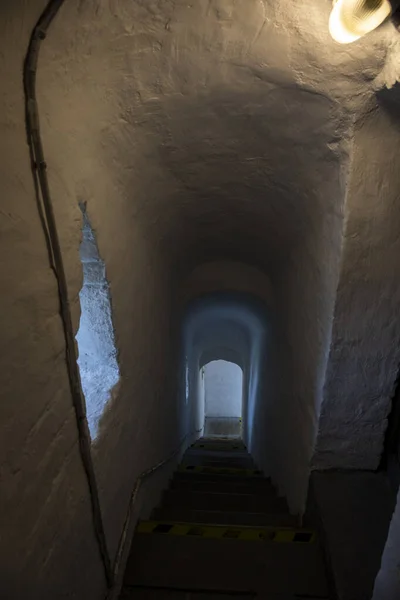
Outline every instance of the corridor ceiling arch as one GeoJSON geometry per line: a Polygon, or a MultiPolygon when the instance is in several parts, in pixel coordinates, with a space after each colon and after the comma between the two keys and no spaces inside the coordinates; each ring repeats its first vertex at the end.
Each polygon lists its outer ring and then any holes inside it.
{"type": "Polygon", "coordinates": [[[251,294],[264,302],[266,306],[271,307],[273,303],[273,287],[271,281],[266,272],[250,264],[232,260],[214,260],[197,265],[183,281],[180,287],[179,298],[183,305],[193,299],[206,294],[225,292],[237,292],[251,294]]]}

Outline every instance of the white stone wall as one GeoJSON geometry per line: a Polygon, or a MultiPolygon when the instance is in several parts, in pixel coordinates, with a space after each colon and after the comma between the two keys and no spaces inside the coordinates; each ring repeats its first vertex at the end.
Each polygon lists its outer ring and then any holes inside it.
{"type": "Polygon", "coordinates": [[[376,579],[373,593],[372,600],[394,600],[400,596],[400,555],[399,551],[400,545],[400,491],[397,497],[397,503],[392,518],[385,547],[382,556],[381,567],[376,579]]]}
{"type": "Polygon", "coordinates": [[[400,322],[399,318],[400,290],[400,263],[398,259],[400,250],[400,206],[399,202],[400,172],[397,167],[399,132],[399,101],[392,103],[391,97],[397,98],[397,94],[387,91],[379,95],[379,101],[356,127],[346,206],[347,211],[343,256],[337,294],[327,375],[324,385],[324,396],[317,448],[313,461],[315,468],[332,468],[376,469],[379,465],[390,408],[400,361],[400,322]]]}
{"type": "Polygon", "coordinates": [[[243,373],[239,366],[229,362],[221,360],[217,360],[209,363],[204,366],[205,403],[205,413],[206,417],[240,417],[242,413],[243,373]]]}
{"type": "MultiPolygon", "coordinates": [[[[275,458],[269,469],[295,511],[303,506],[318,423],[340,261],[348,156],[352,151],[352,124],[373,93],[373,77],[381,72],[386,60],[385,47],[375,38],[343,50],[329,40],[326,24],[330,8],[310,0],[304,6],[281,0],[278,6],[255,2],[168,3],[157,8],[140,2],[107,4],[99,1],[89,4],[66,3],[47,38],[39,72],[39,99],[44,116],[43,131],[51,185],[57,204],[57,220],[65,225],[61,233],[72,297],[77,297],[79,273],[76,262],[77,226],[76,199],[87,201],[88,213],[98,236],[99,250],[106,264],[113,306],[117,345],[121,353],[121,375],[131,378],[133,388],[120,393],[126,400],[116,402],[114,415],[125,432],[115,444],[116,456],[123,455],[134,425],[125,415],[131,397],[141,395],[147,374],[154,376],[154,401],[163,395],[173,364],[166,365],[170,297],[173,287],[197,265],[211,259],[233,259],[249,264],[268,274],[278,300],[273,329],[273,352],[261,380],[275,383],[262,388],[262,404],[254,404],[254,450],[264,463],[270,455],[264,441],[274,439],[275,458]],[[144,325],[148,309],[155,315],[144,338],[144,325]],[[157,336],[161,343],[148,342],[157,336]]],[[[170,423],[188,423],[186,416],[178,417],[179,405],[168,411],[170,423]]],[[[104,450],[106,462],[112,461],[112,452],[104,450]]],[[[100,461],[100,478],[108,471],[100,461]]],[[[391,35],[385,28],[384,38],[388,44],[391,35]]]]}
{"type": "MultiPolygon", "coordinates": [[[[22,66],[31,31],[46,1],[29,1],[2,2],[0,9],[0,68],[2,75],[0,94],[0,154],[1,207],[0,222],[0,279],[2,283],[0,333],[1,356],[0,419],[1,492],[0,497],[1,528],[0,555],[2,575],[0,596],[9,600],[28,598],[58,599],[67,598],[102,598],[105,591],[105,581],[93,527],[88,487],[80,456],[75,415],[70,392],[65,357],[65,348],[56,281],[50,264],[36,202],[24,121],[22,66]]],[[[78,217],[75,250],[78,253],[80,220],[78,217]]]]}
{"type": "MultiPolygon", "coordinates": [[[[7,83],[0,91],[1,158],[1,210],[0,235],[2,292],[0,437],[2,492],[0,496],[0,512],[7,519],[2,527],[0,554],[4,571],[0,594],[10,600],[33,597],[48,600],[104,598],[106,590],[104,574],[93,526],[89,490],[80,455],[76,423],[65,362],[65,347],[56,282],[50,264],[36,202],[24,121],[22,66],[31,31],[47,2],[37,0],[27,3],[22,1],[2,3],[0,10],[1,72],[7,83]]],[[[136,218],[130,187],[123,194],[104,148],[101,121],[93,115],[102,104],[93,84],[88,95],[82,89],[89,81],[79,66],[79,52],[71,51],[70,42],[82,41],[88,21],[79,20],[76,3],[66,3],[43,44],[39,62],[38,92],[44,149],[48,166],[49,182],[67,275],[70,304],[77,333],[80,319],[79,291],[82,287],[82,267],[79,256],[82,217],[78,202],[87,202],[87,209],[107,271],[121,374],[120,387],[101,420],[93,454],[110,557],[114,560],[133,488],[138,475],[175,451],[186,433],[183,407],[177,404],[171,374],[174,370],[174,338],[170,328],[170,279],[166,263],[166,254],[160,251],[158,235],[149,232],[149,224],[136,218]],[[72,60],[71,69],[62,62],[72,60]]],[[[113,88],[110,80],[102,82],[108,90],[113,88]]],[[[136,193],[135,206],[142,204],[136,193]]]]}

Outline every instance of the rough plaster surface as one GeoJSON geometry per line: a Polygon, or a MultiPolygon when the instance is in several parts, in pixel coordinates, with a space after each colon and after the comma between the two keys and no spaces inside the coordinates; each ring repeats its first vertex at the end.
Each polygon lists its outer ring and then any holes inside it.
{"type": "Polygon", "coordinates": [[[400,545],[400,491],[397,497],[397,503],[391,521],[389,531],[381,561],[381,566],[375,581],[374,590],[372,600],[393,600],[400,597],[400,555],[399,551],[400,545]]]}
{"type": "MultiPolygon", "coordinates": [[[[75,198],[86,200],[109,276],[122,373],[131,366],[134,349],[149,343],[138,336],[146,321],[134,317],[140,284],[139,273],[153,280],[157,296],[167,299],[163,307],[155,308],[152,326],[159,331],[159,348],[168,343],[168,297],[177,280],[208,259],[242,261],[268,273],[279,306],[274,335],[277,342],[273,360],[276,380],[268,402],[261,408],[264,438],[274,439],[275,456],[273,470],[282,490],[300,506],[304,501],[322,401],[337,287],[339,280],[344,218],[350,228],[353,215],[345,210],[345,198],[351,207],[350,170],[359,170],[352,125],[374,101],[374,93],[391,61],[393,31],[390,25],[356,45],[342,49],[329,38],[326,25],[330,6],[315,2],[219,2],[207,2],[66,3],[45,44],[39,75],[39,87],[46,152],[52,157],[51,184],[56,198],[59,221],[67,224],[62,231],[63,250],[68,261],[72,296],[77,288],[75,198]],[[281,427],[268,430],[268,425],[280,421],[281,427]],[[161,271],[168,285],[156,280],[161,271]]],[[[130,379],[141,391],[147,357],[143,352],[130,379]]],[[[132,429],[123,417],[125,400],[119,399],[113,416],[126,432],[132,429]]],[[[153,359],[149,359],[157,372],[172,372],[161,353],[153,359]]],[[[162,383],[154,388],[154,399],[165,393],[162,383]]],[[[363,462],[366,467],[377,461],[378,447],[376,453],[363,462]]],[[[344,412],[333,416],[333,422],[348,421],[344,412]]],[[[121,398],[133,396],[122,381],[121,398]]],[[[360,367],[370,358],[362,347],[360,367]]],[[[357,436],[357,416],[348,429],[357,436]]],[[[123,435],[114,451],[123,453],[123,435]]],[[[329,424],[326,435],[320,426],[320,439],[329,438],[329,424]]]]}
{"type": "Polygon", "coordinates": [[[213,361],[204,366],[205,406],[205,417],[240,417],[242,412],[243,373],[239,365],[225,361],[213,361]]]}
{"type": "Polygon", "coordinates": [[[2,83],[0,90],[1,166],[1,191],[0,239],[1,246],[0,275],[3,293],[7,288],[11,293],[1,295],[1,311],[0,354],[1,358],[0,445],[1,449],[0,476],[1,483],[0,506],[0,560],[2,567],[0,596],[12,600],[27,598],[41,598],[52,599],[101,597],[105,589],[102,567],[93,530],[88,488],[80,457],[75,418],[65,364],[64,338],[60,319],[56,284],[49,262],[36,204],[25,133],[22,79],[22,64],[31,30],[45,2],[22,2],[2,3],[0,10],[0,56],[2,83]]]}
{"type": "Polygon", "coordinates": [[[221,292],[230,292],[235,291],[253,295],[261,300],[270,308],[273,304],[273,291],[271,283],[266,273],[255,267],[236,261],[226,261],[210,261],[201,264],[192,270],[179,289],[178,302],[184,306],[185,304],[199,296],[212,293],[221,292]]]}
{"type": "Polygon", "coordinates": [[[400,207],[399,203],[400,175],[398,167],[397,145],[400,127],[400,103],[390,101],[393,96],[397,100],[398,90],[388,97],[387,93],[378,97],[382,109],[375,108],[355,127],[354,147],[346,210],[348,214],[330,350],[329,364],[324,385],[324,396],[317,449],[313,464],[318,468],[342,467],[374,469],[378,467],[399,364],[400,322],[397,317],[400,298],[400,263],[397,258],[400,250],[400,207]]]}
{"type": "MultiPolygon", "coordinates": [[[[399,299],[398,272],[398,126],[391,100],[396,88],[381,96],[375,90],[395,80],[398,63],[397,39],[390,24],[349,48],[338,47],[329,38],[326,25],[331,3],[317,0],[265,2],[258,0],[166,0],[73,0],[65,3],[45,40],[39,63],[38,90],[42,131],[50,185],[66,265],[75,329],[79,327],[82,272],[79,256],[81,217],[77,202],[85,201],[110,284],[116,345],[120,359],[121,387],[103,416],[93,450],[110,553],[115,555],[133,485],[140,472],[161,460],[202,417],[199,406],[193,408],[175,393],[180,379],[179,334],[182,315],[172,302],[184,277],[208,260],[240,262],[267,274],[277,308],[270,326],[273,352],[249,351],[248,435],[258,460],[271,472],[296,511],[303,505],[320,412],[323,407],[315,465],[374,468],[378,461],[398,356],[397,304],[399,299]]],[[[2,381],[1,424],[2,514],[8,517],[1,548],[11,587],[23,581],[44,600],[60,597],[99,598],[104,585],[90,518],[88,493],[79,456],[75,425],[64,360],[64,345],[55,282],[49,264],[34,197],[23,123],[22,63],[31,30],[46,2],[11,0],[1,3],[1,70],[6,83],[1,90],[2,162],[1,265],[2,297],[2,381]]],[[[246,337],[244,328],[234,329],[242,340],[246,337]]]]}
{"type": "MultiPolygon", "coordinates": [[[[339,472],[322,472],[314,471],[311,477],[311,497],[316,504],[328,557],[335,583],[337,600],[366,600],[372,597],[375,580],[379,570],[395,502],[391,486],[384,473],[377,473],[357,471],[339,472]]],[[[396,600],[397,595],[383,597],[378,600],[396,600]]],[[[393,568],[393,555],[390,562],[386,567],[393,568]]]]}

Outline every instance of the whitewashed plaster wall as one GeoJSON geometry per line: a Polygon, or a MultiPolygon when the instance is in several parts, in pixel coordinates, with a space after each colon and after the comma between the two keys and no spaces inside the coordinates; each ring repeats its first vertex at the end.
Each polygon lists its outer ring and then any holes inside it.
{"type": "MultiPolygon", "coordinates": [[[[333,242],[337,247],[340,242],[338,236],[343,235],[340,265],[330,263],[324,274],[331,272],[331,280],[325,279],[330,289],[337,280],[337,294],[334,311],[330,319],[333,323],[332,332],[325,339],[320,374],[316,381],[318,405],[315,415],[321,414],[317,446],[312,462],[314,468],[376,468],[380,461],[390,402],[400,359],[397,308],[399,300],[398,253],[399,186],[397,149],[400,131],[398,122],[399,106],[398,84],[388,90],[399,78],[399,37],[390,22],[357,43],[346,47],[335,45],[331,48],[323,33],[325,17],[323,8],[311,0],[305,4],[295,2],[295,9],[286,15],[288,28],[295,26],[299,34],[294,43],[299,51],[292,55],[293,65],[301,82],[329,96],[341,109],[337,133],[342,142],[335,150],[341,154],[340,184],[343,199],[336,207],[344,213],[343,227],[337,227],[333,242]],[[307,60],[315,64],[321,61],[325,64],[320,71],[307,68],[307,60]],[[350,129],[345,125],[348,118],[354,123],[350,129]],[[324,363],[328,366],[325,377],[322,372],[324,363]],[[310,46],[310,32],[315,44],[310,46]]],[[[327,302],[319,293],[313,300],[327,302]]],[[[331,212],[327,218],[335,220],[335,212],[331,212]]]]}
{"type": "Polygon", "coordinates": [[[400,361],[400,322],[398,318],[400,301],[400,264],[398,258],[400,250],[400,176],[398,165],[398,149],[400,130],[400,107],[398,90],[378,93],[378,101],[371,105],[371,110],[355,128],[353,155],[349,181],[344,249],[336,303],[328,369],[324,387],[324,397],[317,448],[313,461],[315,468],[330,468],[377,469],[382,452],[385,432],[400,361]]]}
{"type": "MultiPolygon", "coordinates": [[[[1,495],[2,532],[0,554],[5,573],[1,583],[1,595],[12,600],[30,596],[46,599],[105,597],[105,580],[93,528],[89,492],[80,456],[75,417],[65,363],[65,345],[60,317],[56,282],[51,269],[36,204],[24,123],[22,67],[31,32],[46,2],[1,4],[1,69],[7,85],[1,89],[2,164],[1,281],[10,293],[2,295],[2,325],[1,478],[3,491],[1,495]]],[[[82,90],[60,72],[54,61],[56,76],[49,77],[46,67],[39,76],[38,90],[49,179],[66,267],[75,329],[79,323],[78,293],[82,286],[82,267],[79,259],[82,219],[77,201],[87,201],[88,211],[109,276],[117,347],[121,369],[121,386],[103,418],[93,451],[110,556],[114,560],[133,487],[139,473],[171,455],[184,436],[181,411],[175,399],[169,403],[173,362],[173,336],[170,330],[169,292],[170,280],[156,240],[149,233],[150,226],[135,220],[136,212],[125,204],[110,176],[108,158],[101,155],[102,142],[88,135],[89,148],[79,151],[81,141],[76,134],[97,100],[95,96],[83,107],[82,90]],[[54,93],[56,115],[47,109],[46,94],[54,93]],[[165,356],[172,356],[171,362],[166,365],[165,356]],[[64,93],[69,84],[71,96],[64,93]],[[132,457],[127,469],[127,454],[132,457]]],[[[66,47],[58,46],[56,29],[39,60],[39,70],[46,65],[52,71],[51,62],[58,51],[67,61],[75,60],[66,47]]]]}
{"type": "Polygon", "coordinates": [[[184,279],[179,288],[176,300],[182,308],[190,301],[202,295],[225,292],[240,292],[254,296],[261,300],[270,309],[273,305],[273,289],[270,280],[265,272],[251,265],[237,261],[221,260],[204,262],[191,270],[188,276],[184,279]]]}
{"type": "Polygon", "coordinates": [[[0,165],[1,191],[0,246],[1,314],[0,459],[1,482],[0,509],[1,532],[0,557],[2,568],[0,596],[11,600],[26,598],[101,598],[105,589],[103,571],[93,528],[88,487],[80,456],[76,425],[65,361],[65,349],[56,282],[51,268],[36,203],[24,122],[22,66],[31,31],[46,1],[31,2],[19,1],[0,4],[0,70],[2,74],[0,97],[1,160],[0,165]]]}
{"type": "MultiPolygon", "coordinates": [[[[277,6],[262,2],[134,3],[65,3],[47,39],[38,78],[46,147],[54,162],[52,186],[57,196],[69,187],[69,196],[87,200],[89,214],[98,233],[100,251],[106,261],[115,309],[115,324],[118,337],[123,317],[130,312],[135,289],[120,298],[116,282],[123,279],[121,261],[134,276],[141,270],[133,263],[119,232],[129,221],[135,245],[134,262],[141,244],[156,265],[162,255],[162,275],[180,276],[208,258],[232,259],[254,264],[269,274],[279,298],[280,317],[276,335],[281,339],[281,358],[276,363],[282,381],[293,382],[277,393],[282,428],[275,444],[286,478],[281,490],[293,497],[305,496],[322,395],[321,390],[331,326],[340,255],[346,175],[354,113],[364,110],[366,97],[372,93],[372,80],[385,66],[385,46],[365,43],[343,51],[329,39],[326,25],[329,9],[311,1],[304,5],[283,0],[277,6]],[[100,215],[107,214],[106,224],[100,215]]],[[[60,219],[67,224],[74,219],[69,203],[59,202],[60,219]]],[[[64,252],[68,252],[71,231],[64,227],[64,252]]],[[[71,290],[76,274],[70,267],[71,290]]],[[[159,289],[158,297],[170,297],[159,289]]]]}
{"type": "Polygon", "coordinates": [[[376,578],[372,600],[393,600],[400,596],[400,556],[399,552],[400,544],[400,492],[398,492],[397,503],[391,521],[388,536],[385,547],[383,551],[381,562],[381,567],[376,578]]]}
{"type": "MultiPolygon", "coordinates": [[[[80,237],[81,219],[78,202],[86,202],[89,219],[96,235],[100,255],[105,263],[113,313],[113,320],[120,373],[118,392],[108,405],[99,425],[99,434],[92,448],[109,550],[113,560],[116,555],[134,484],[141,473],[171,455],[189,432],[185,428],[187,407],[172,396],[176,378],[172,376],[177,366],[174,355],[175,344],[170,303],[172,278],[169,271],[169,254],[164,252],[157,215],[141,214],[142,205],[147,203],[147,194],[162,197],[163,183],[151,169],[140,172],[140,161],[134,150],[130,152],[112,132],[114,125],[129,144],[135,145],[135,139],[125,134],[126,127],[117,107],[125,90],[112,82],[113,68],[104,69],[108,52],[107,47],[94,49],[99,41],[96,18],[96,4],[66,3],[62,8],[43,46],[38,79],[38,94],[43,113],[42,128],[45,150],[48,157],[48,176],[54,201],[57,222],[65,225],[60,227],[61,244],[66,264],[70,296],[76,306],[75,328],[79,322],[78,292],[81,286],[81,267],[78,254],[80,237]],[[146,173],[145,178],[154,183],[152,193],[140,179],[146,173]],[[118,159],[126,162],[121,171],[115,168],[118,159]],[[108,122],[111,104],[116,113],[108,122]],[[75,28],[75,35],[71,37],[68,23],[75,28]],[[100,79],[95,83],[92,77],[101,71],[100,79]],[[85,55],[84,65],[78,66],[85,55]],[[126,458],[131,457],[128,469],[126,458]]],[[[107,11],[107,19],[100,22],[103,28],[112,15],[107,11]]]]}

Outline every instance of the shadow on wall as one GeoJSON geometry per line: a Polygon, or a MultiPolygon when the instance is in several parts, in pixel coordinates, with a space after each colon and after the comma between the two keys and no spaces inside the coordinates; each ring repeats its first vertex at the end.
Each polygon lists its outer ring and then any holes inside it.
{"type": "Polygon", "coordinates": [[[80,372],[82,388],[85,396],[88,424],[92,441],[97,437],[99,421],[112,394],[113,389],[119,381],[120,375],[114,338],[109,290],[108,284],[105,276],[105,266],[99,255],[94,232],[90,224],[85,205],[81,204],[83,217],[82,240],[80,248],[80,254],[83,270],[83,285],[79,295],[81,307],[81,314],[79,330],[76,336],[79,352],[78,363],[80,372]]]}

